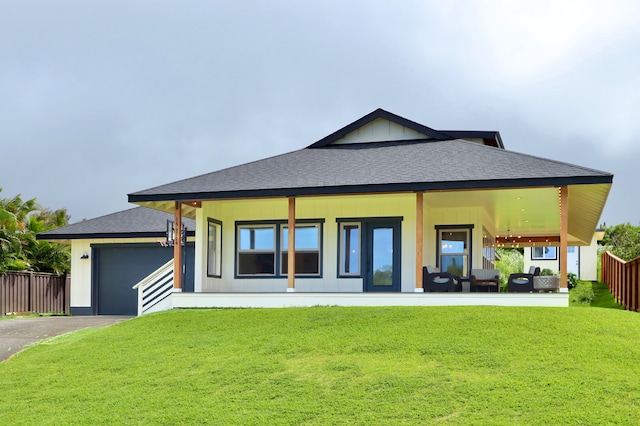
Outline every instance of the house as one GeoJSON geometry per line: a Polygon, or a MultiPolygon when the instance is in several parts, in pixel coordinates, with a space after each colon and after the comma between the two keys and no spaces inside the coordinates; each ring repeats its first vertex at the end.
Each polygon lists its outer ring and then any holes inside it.
{"type": "MultiPolygon", "coordinates": [[[[303,149],[129,194],[129,202],[175,215],[176,224],[182,217],[196,220],[194,294],[176,294],[174,306],[218,306],[224,295],[254,294],[263,301],[267,294],[314,293],[310,300],[331,300],[320,296],[352,294],[356,297],[379,293],[388,298],[392,295],[422,292],[422,267],[429,264],[467,278],[472,268],[490,268],[496,247],[517,242],[521,247],[550,242],[565,251],[570,246],[589,246],[612,184],[613,174],[575,165],[506,150],[497,131],[439,131],[379,109],[303,149]]],[[[566,292],[566,256],[560,260],[561,290],[566,292]]],[[[181,289],[180,277],[176,277],[175,288],[181,289]]]]}
{"type": "MultiPolygon", "coordinates": [[[[138,308],[137,294],[131,287],[174,257],[174,250],[166,243],[167,223],[173,222],[173,215],[163,212],[141,207],[134,208],[37,234],[38,239],[71,244],[71,254],[70,313],[74,315],[136,315],[138,308]]],[[[184,281],[185,291],[192,291],[194,281],[193,272],[195,221],[188,219],[184,219],[188,241],[186,245],[185,258],[187,266],[184,281]]]]}
{"type": "MultiPolygon", "coordinates": [[[[172,260],[137,284],[139,313],[182,307],[218,307],[323,305],[464,304],[567,306],[566,257],[560,257],[561,293],[548,294],[460,293],[443,295],[423,292],[423,269],[427,264],[467,279],[472,269],[493,267],[495,248],[510,243],[529,248],[543,243],[556,245],[560,248],[590,245],[613,181],[613,174],[549,159],[508,151],[497,131],[440,131],[379,109],[312,144],[295,151],[129,194],[129,201],[145,208],[137,213],[154,211],[173,218],[177,242],[181,240],[181,223],[192,219],[194,228],[192,288],[181,274],[171,274],[184,265],[182,246],[174,244],[172,260]],[[165,277],[170,275],[173,283],[167,290],[165,277]]],[[[80,233],[79,228],[60,232],[73,243],[72,277],[82,262],[78,254],[90,250],[99,257],[102,243],[135,242],[136,227],[132,227],[130,239],[125,232],[112,241],[99,232],[80,233]]],[[[96,311],[95,292],[107,287],[95,283],[100,264],[71,284],[76,306],[96,311]]],[[[107,219],[106,227],[123,232],[118,216],[107,219]]],[[[150,243],[164,234],[158,224],[158,232],[144,241],[150,243]]]]}
{"type": "MultiPolygon", "coordinates": [[[[566,251],[567,273],[575,274],[578,279],[588,281],[597,281],[597,262],[598,258],[597,239],[595,234],[590,244],[583,246],[569,246],[566,251]]],[[[524,270],[527,271],[532,265],[538,266],[542,269],[549,269],[556,275],[560,270],[560,264],[562,256],[559,247],[548,244],[538,244],[537,246],[524,248],[524,270]]]]}

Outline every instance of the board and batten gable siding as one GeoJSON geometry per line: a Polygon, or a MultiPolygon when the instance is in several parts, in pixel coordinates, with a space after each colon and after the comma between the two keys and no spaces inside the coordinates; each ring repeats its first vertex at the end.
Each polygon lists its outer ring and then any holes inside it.
{"type": "MultiPolygon", "coordinates": [[[[296,292],[363,292],[363,278],[338,278],[338,224],[336,219],[387,217],[402,217],[401,230],[402,255],[401,260],[401,292],[415,292],[415,261],[416,195],[412,193],[399,194],[388,194],[341,196],[296,197],[296,219],[323,219],[322,256],[322,278],[296,278],[296,292]]],[[[288,203],[286,198],[208,201],[202,203],[202,208],[197,210],[195,292],[285,292],[287,288],[287,278],[235,278],[236,221],[253,221],[286,220],[288,215],[288,203]],[[222,274],[220,278],[207,276],[207,218],[222,221],[222,274]]],[[[466,208],[430,209],[425,204],[424,223],[424,265],[429,264],[435,265],[436,247],[435,225],[473,224],[473,251],[471,259],[474,265],[482,265],[482,219],[485,214],[479,207],[466,208]]]]}
{"type": "Polygon", "coordinates": [[[365,143],[389,141],[412,140],[429,138],[424,134],[384,119],[379,118],[359,128],[334,142],[333,145],[337,145],[357,143],[365,143]]]}

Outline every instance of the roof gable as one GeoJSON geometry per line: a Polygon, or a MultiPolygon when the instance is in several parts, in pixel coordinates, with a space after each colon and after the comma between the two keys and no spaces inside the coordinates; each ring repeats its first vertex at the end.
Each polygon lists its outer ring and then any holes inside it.
{"type": "Polygon", "coordinates": [[[307,148],[317,148],[326,147],[330,145],[338,145],[354,143],[364,143],[389,141],[425,139],[445,140],[451,138],[449,135],[391,113],[382,109],[378,109],[357,120],[311,145],[307,148]]]}

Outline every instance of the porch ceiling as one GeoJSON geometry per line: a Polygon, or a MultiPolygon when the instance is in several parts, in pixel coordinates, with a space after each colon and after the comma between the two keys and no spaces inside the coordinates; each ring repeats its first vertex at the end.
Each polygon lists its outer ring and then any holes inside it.
{"type": "MultiPolygon", "coordinates": [[[[560,214],[559,187],[536,187],[534,188],[521,188],[443,192],[429,192],[424,195],[425,203],[431,208],[480,207],[485,213],[485,222],[491,222],[496,236],[531,237],[560,237],[560,214]]],[[[601,214],[611,185],[607,184],[594,184],[592,185],[578,185],[568,186],[569,221],[568,240],[569,245],[589,245],[601,214]]]]}
{"type": "MultiPolygon", "coordinates": [[[[148,202],[138,202],[135,204],[157,210],[163,211],[174,215],[175,201],[150,201],[148,202]]],[[[190,202],[185,202],[182,206],[182,216],[191,219],[195,220],[196,216],[196,209],[198,208],[188,203],[190,202]]]]}

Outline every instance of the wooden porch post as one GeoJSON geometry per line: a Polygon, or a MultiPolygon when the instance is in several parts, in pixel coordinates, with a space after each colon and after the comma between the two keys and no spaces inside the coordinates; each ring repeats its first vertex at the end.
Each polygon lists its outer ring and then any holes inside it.
{"type": "Polygon", "coordinates": [[[288,276],[288,286],[287,291],[291,292],[295,291],[295,210],[295,197],[289,197],[288,200],[288,268],[287,272],[288,276]]]}
{"type": "Polygon", "coordinates": [[[181,289],[182,267],[182,203],[178,201],[175,202],[174,217],[174,266],[174,289],[181,289]]]}
{"type": "Polygon", "coordinates": [[[560,283],[560,291],[564,292],[568,291],[567,256],[568,242],[567,243],[568,227],[568,186],[564,186],[559,189],[560,209],[560,283]]]}
{"type": "Polygon", "coordinates": [[[416,287],[416,292],[423,291],[423,272],[422,274],[423,262],[423,192],[417,192],[416,195],[416,287]]]}

